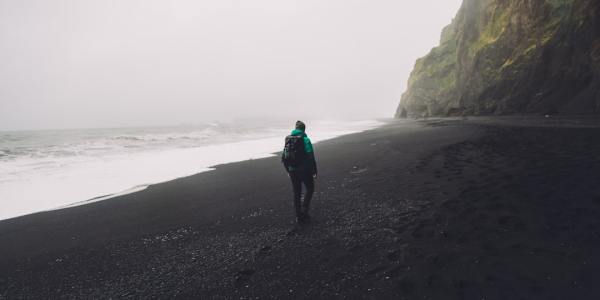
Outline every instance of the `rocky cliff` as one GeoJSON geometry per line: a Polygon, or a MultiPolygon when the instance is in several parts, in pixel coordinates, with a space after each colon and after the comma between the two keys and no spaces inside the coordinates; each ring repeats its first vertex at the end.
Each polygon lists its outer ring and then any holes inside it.
{"type": "Polygon", "coordinates": [[[409,79],[407,91],[403,95],[395,116],[400,117],[408,115],[465,115],[535,113],[551,114],[556,113],[574,114],[585,113],[600,113],[600,0],[465,0],[452,23],[443,30],[439,46],[431,50],[429,54],[417,61],[409,79]]]}

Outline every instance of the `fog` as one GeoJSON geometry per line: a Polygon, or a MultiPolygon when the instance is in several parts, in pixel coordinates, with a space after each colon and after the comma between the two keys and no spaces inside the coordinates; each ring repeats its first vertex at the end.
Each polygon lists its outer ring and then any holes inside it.
{"type": "Polygon", "coordinates": [[[0,0],[0,130],[57,128],[108,127],[169,125],[250,118],[331,119],[362,119],[392,116],[416,59],[438,44],[441,29],[450,22],[460,5],[461,0],[383,0],[375,1],[331,0],[179,1],[142,0],[138,1],[44,0],[0,0]]]}

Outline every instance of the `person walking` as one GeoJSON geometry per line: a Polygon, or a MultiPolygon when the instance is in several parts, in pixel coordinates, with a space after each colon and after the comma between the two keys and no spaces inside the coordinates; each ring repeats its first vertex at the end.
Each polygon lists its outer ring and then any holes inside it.
{"type": "Polygon", "coordinates": [[[282,156],[282,162],[287,173],[292,182],[293,194],[293,199],[296,216],[296,221],[300,223],[308,221],[310,217],[308,213],[312,196],[314,192],[314,180],[317,176],[317,167],[313,147],[311,142],[306,133],[306,125],[301,121],[296,121],[295,128],[285,139],[285,144],[282,156]],[[302,185],[307,189],[302,202],[302,185]]]}

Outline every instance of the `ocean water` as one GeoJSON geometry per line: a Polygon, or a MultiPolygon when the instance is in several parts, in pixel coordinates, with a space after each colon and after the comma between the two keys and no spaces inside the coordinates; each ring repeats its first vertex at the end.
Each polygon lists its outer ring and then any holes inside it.
{"type": "MultiPolygon", "coordinates": [[[[284,138],[292,128],[282,124],[249,124],[245,122],[233,122],[173,127],[99,129],[29,131],[0,132],[0,220],[46,210],[58,209],[75,205],[81,205],[141,190],[150,185],[211,170],[211,166],[226,163],[271,156],[282,149],[284,138]]],[[[307,132],[314,143],[342,135],[368,130],[383,125],[378,120],[362,121],[318,121],[310,123],[307,132]]]]}

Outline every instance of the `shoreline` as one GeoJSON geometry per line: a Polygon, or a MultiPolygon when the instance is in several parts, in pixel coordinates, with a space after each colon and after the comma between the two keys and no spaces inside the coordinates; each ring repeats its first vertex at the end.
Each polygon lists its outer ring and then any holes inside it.
{"type": "MultiPolygon", "coordinates": [[[[119,161],[128,161],[137,160],[146,161],[152,159],[158,159],[167,163],[171,160],[177,161],[176,157],[196,158],[209,157],[208,161],[203,160],[192,162],[197,165],[193,168],[186,167],[181,170],[177,170],[178,165],[174,167],[162,164],[156,166],[164,169],[175,168],[169,176],[162,175],[150,180],[146,179],[133,181],[129,179],[130,186],[126,188],[121,188],[114,190],[103,188],[99,195],[91,196],[82,200],[80,199],[58,204],[54,206],[46,203],[41,208],[19,208],[20,212],[16,212],[12,214],[0,215],[0,221],[28,215],[46,211],[53,211],[75,206],[84,205],[140,191],[150,186],[214,170],[215,165],[234,163],[247,160],[259,159],[272,156],[282,147],[279,143],[282,137],[267,136],[240,141],[211,144],[187,148],[178,148],[153,152],[145,152],[125,155],[117,159],[113,158],[107,160],[114,165],[106,165],[101,164],[94,167],[100,170],[100,175],[104,175],[120,165],[119,161]],[[241,148],[247,151],[232,151],[228,148],[241,148]],[[162,153],[177,153],[168,155],[162,153]]],[[[356,127],[346,131],[341,130],[324,133],[317,142],[326,140],[383,126],[388,120],[377,119],[373,120],[349,121],[348,124],[356,127]],[[356,125],[364,122],[362,126],[356,125]]],[[[318,121],[317,124],[327,124],[329,121],[318,121]]],[[[137,163],[129,167],[133,168],[141,164],[137,163]]],[[[93,176],[93,172],[86,175],[93,176]]],[[[51,200],[49,202],[62,202],[51,200]]],[[[12,203],[8,203],[9,208],[12,203]]],[[[91,177],[90,181],[95,180],[91,177]]],[[[99,178],[105,180],[107,178],[99,178]]]]}
{"type": "Polygon", "coordinates": [[[467,120],[439,119],[423,121],[398,120],[376,129],[335,138],[314,146],[320,171],[313,203],[311,223],[306,226],[294,225],[291,188],[277,157],[219,165],[213,171],[154,185],[140,192],[80,206],[0,221],[0,258],[0,297],[45,297],[196,298],[201,297],[238,298],[414,298],[477,299],[594,297],[600,295],[595,279],[600,275],[600,263],[593,259],[600,249],[600,191],[595,180],[600,174],[598,127],[544,126],[525,124],[519,127],[501,125],[493,119],[467,120]]]}

